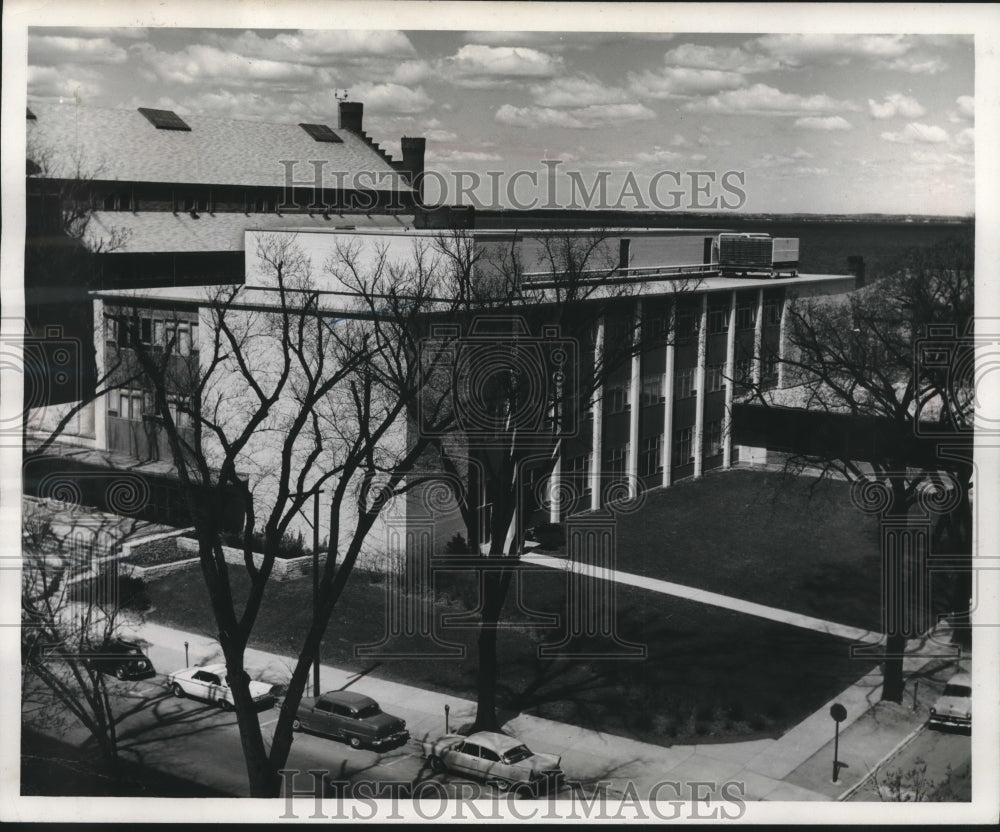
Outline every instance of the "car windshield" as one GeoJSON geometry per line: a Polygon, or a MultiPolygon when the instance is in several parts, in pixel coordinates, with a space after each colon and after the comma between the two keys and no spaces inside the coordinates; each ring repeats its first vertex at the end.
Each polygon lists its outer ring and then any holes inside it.
{"type": "Polygon", "coordinates": [[[365,719],[377,715],[381,712],[380,707],[374,703],[359,710],[356,715],[358,719],[365,719]]]}
{"type": "Polygon", "coordinates": [[[512,749],[505,753],[504,758],[505,762],[510,763],[516,763],[524,760],[532,756],[532,752],[523,744],[512,749]]]}
{"type": "Polygon", "coordinates": [[[967,698],[971,696],[971,687],[963,685],[948,684],[944,691],[944,696],[950,697],[967,698]]]}

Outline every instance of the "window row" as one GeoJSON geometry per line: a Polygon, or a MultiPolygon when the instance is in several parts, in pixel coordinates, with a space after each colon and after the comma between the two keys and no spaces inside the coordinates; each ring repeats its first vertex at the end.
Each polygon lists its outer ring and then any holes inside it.
{"type": "Polygon", "coordinates": [[[117,316],[107,315],[105,319],[106,340],[110,344],[125,348],[136,346],[135,340],[136,336],[142,344],[159,351],[168,346],[173,353],[185,356],[198,352],[199,325],[195,322],[147,317],[129,318],[125,316],[117,316]]]}
{"type": "MultiPolygon", "coordinates": [[[[133,421],[141,421],[145,418],[157,415],[151,391],[128,389],[114,390],[107,394],[107,415],[133,421]]],[[[172,420],[178,428],[185,429],[192,427],[193,422],[190,410],[190,400],[188,396],[170,395],[166,398],[172,420]]]]}

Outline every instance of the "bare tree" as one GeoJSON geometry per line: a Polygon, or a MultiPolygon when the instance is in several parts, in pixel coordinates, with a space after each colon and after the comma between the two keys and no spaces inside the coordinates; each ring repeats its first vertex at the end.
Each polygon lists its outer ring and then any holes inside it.
{"type": "Polygon", "coordinates": [[[22,714],[25,725],[42,729],[56,727],[63,728],[74,721],[84,726],[96,743],[99,759],[110,776],[118,776],[118,741],[114,703],[104,672],[93,660],[115,636],[124,617],[136,618],[140,611],[128,609],[130,600],[119,593],[121,586],[114,564],[102,564],[96,554],[105,551],[109,540],[124,540],[137,528],[134,520],[107,517],[98,521],[90,512],[85,521],[75,514],[72,505],[25,499],[22,535],[22,613],[21,618],[22,714]]]}
{"type": "Polygon", "coordinates": [[[440,378],[426,387],[452,406],[452,421],[433,439],[443,467],[457,481],[472,476],[476,486],[457,494],[472,549],[483,538],[490,540],[485,558],[512,561],[511,568],[487,568],[482,575],[475,730],[497,730],[497,639],[500,616],[524,543],[527,507],[523,496],[529,467],[540,482],[551,476],[564,450],[564,440],[583,424],[596,399],[605,395],[612,378],[627,388],[627,374],[620,376],[632,357],[670,342],[670,303],[698,286],[698,278],[679,276],[659,284],[647,302],[660,302],[664,313],[653,326],[653,314],[642,325],[636,303],[647,281],[630,273],[610,232],[599,230],[584,233],[543,232],[534,237],[535,249],[457,234],[439,236],[433,251],[449,263],[450,293],[461,302],[449,312],[448,323],[458,324],[458,331],[432,341],[443,351],[465,350],[467,357],[438,368],[440,378]],[[481,503],[492,506],[485,530],[477,508],[481,503]]]}
{"type": "MultiPolygon", "coordinates": [[[[837,476],[863,487],[871,483],[888,496],[883,518],[899,523],[931,491],[951,490],[954,504],[935,530],[935,543],[947,545],[951,556],[971,556],[971,452],[928,452],[922,437],[952,445],[972,435],[975,397],[972,372],[974,351],[973,246],[970,236],[958,236],[928,248],[912,251],[873,282],[843,298],[821,298],[795,302],[787,311],[788,348],[782,359],[788,390],[772,391],[743,379],[749,401],[769,407],[791,401],[813,412],[863,419],[882,438],[862,451],[843,436],[790,454],[788,468],[818,470],[820,477],[837,476]]],[[[913,573],[920,567],[915,559],[904,564],[898,576],[887,574],[885,591],[895,596],[885,647],[883,699],[900,703],[903,692],[902,656],[907,638],[902,617],[913,600],[914,586],[923,586],[928,576],[913,573]]],[[[968,602],[971,574],[967,568],[958,572],[955,604],[968,602]]]]}
{"type": "Polygon", "coordinates": [[[418,263],[401,270],[384,261],[353,275],[353,297],[331,296],[319,291],[311,262],[292,238],[263,235],[254,251],[256,267],[272,288],[216,287],[198,302],[202,332],[199,350],[179,349],[178,327],[158,345],[143,339],[141,298],[124,301],[117,323],[129,331],[121,363],[129,377],[137,366],[145,376],[152,410],[165,439],[198,540],[201,568],[212,606],[233,695],[252,797],[276,796],[282,787],[279,775],[292,745],[292,724],[323,634],[355,563],[380,513],[409,486],[404,479],[426,447],[426,439],[409,445],[399,433],[415,403],[422,379],[417,354],[418,320],[433,302],[439,272],[418,263]],[[329,548],[325,554],[312,623],[304,635],[270,746],[265,745],[244,666],[245,654],[281,542],[299,514],[321,489],[331,496],[329,548]],[[235,504],[243,539],[243,563],[235,567],[226,562],[220,539],[235,504]],[[250,585],[245,601],[235,597],[231,575],[233,568],[245,572],[250,585]],[[253,552],[253,537],[263,532],[262,552],[253,552]]]}

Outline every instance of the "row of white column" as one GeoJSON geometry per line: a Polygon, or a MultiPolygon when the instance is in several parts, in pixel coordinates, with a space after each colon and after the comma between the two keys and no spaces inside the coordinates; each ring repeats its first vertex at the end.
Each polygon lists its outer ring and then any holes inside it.
{"type": "MultiPolygon", "coordinates": [[[[692,441],[694,449],[694,477],[700,477],[703,472],[704,413],[707,345],[708,293],[702,293],[698,334],[696,378],[696,413],[692,441]]],[[[626,466],[630,495],[634,498],[638,482],[640,409],[642,387],[641,354],[637,351],[631,360],[629,398],[629,436],[626,466]]],[[[674,377],[674,345],[672,341],[665,346],[665,367],[663,383],[662,486],[669,487],[672,481],[674,377]]],[[[590,510],[601,509],[601,466],[603,450],[603,385],[598,385],[594,393],[590,462],[590,510]]],[[[725,387],[725,403],[722,428],[723,436],[723,468],[732,467],[732,427],[733,383],[727,380],[725,387]]],[[[760,358],[763,336],[764,289],[757,291],[752,375],[755,386],[762,379],[760,358]]],[[[728,380],[734,377],[737,291],[731,292],[728,320],[725,376],[728,380]]],[[[550,481],[550,522],[559,522],[561,518],[560,491],[562,460],[560,453],[556,459],[550,481]]],[[[599,366],[605,343],[605,323],[603,317],[598,323],[594,346],[595,366],[599,366]]],[[[636,299],[633,313],[636,342],[641,338],[642,316],[642,299],[636,299]]],[[[675,333],[676,309],[673,303],[670,315],[670,332],[675,333]]],[[[783,345],[785,317],[781,314],[780,338],[783,345]]],[[[783,382],[782,368],[779,362],[779,388],[783,382]]]]}

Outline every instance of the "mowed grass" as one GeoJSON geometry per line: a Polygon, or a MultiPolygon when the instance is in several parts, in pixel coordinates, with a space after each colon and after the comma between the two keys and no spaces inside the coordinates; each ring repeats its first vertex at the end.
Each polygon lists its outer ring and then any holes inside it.
{"type": "MultiPolygon", "coordinates": [[[[850,659],[847,641],[639,589],[615,586],[615,634],[620,641],[644,646],[645,658],[623,657],[613,639],[571,640],[560,657],[539,657],[540,646],[560,643],[567,634],[568,575],[536,566],[526,569],[511,591],[498,640],[501,720],[524,712],[655,743],[714,742],[780,735],[870,669],[870,665],[850,659]],[[558,615],[559,627],[543,627],[530,609],[558,615]],[[580,657],[604,650],[606,658],[580,657]]],[[[442,616],[464,613],[477,605],[477,584],[469,573],[438,576],[433,613],[435,641],[387,637],[387,583],[377,577],[356,571],[336,610],[321,651],[324,663],[475,700],[477,626],[443,626],[442,616]],[[464,648],[465,658],[418,655],[439,650],[441,641],[464,648]],[[381,651],[410,657],[360,656],[357,648],[385,641],[381,651]]],[[[311,582],[308,578],[269,585],[251,645],[283,655],[295,655],[310,620],[311,582]]],[[[216,630],[199,570],[187,570],[149,584],[157,622],[210,634],[216,630]]],[[[242,598],[248,581],[234,570],[234,585],[242,598]]],[[[606,601],[609,584],[602,583],[596,592],[606,601]]]]}
{"type": "Polygon", "coordinates": [[[712,472],[699,480],[682,481],[670,488],[646,492],[644,506],[634,513],[620,516],[616,524],[615,569],[669,581],[864,629],[881,629],[881,554],[878,519],[863,513],[851,503],[849,483],[747,469],[712,472]]]}

